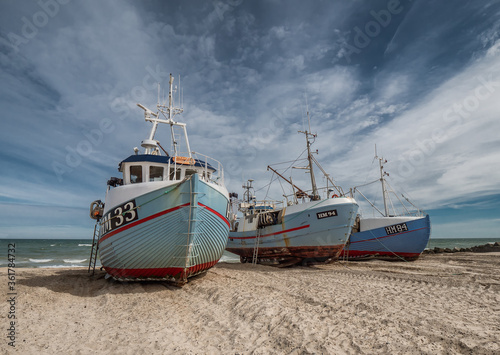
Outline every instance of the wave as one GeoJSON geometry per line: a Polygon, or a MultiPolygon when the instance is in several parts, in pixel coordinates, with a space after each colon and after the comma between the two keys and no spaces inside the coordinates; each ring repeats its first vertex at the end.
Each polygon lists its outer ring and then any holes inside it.
{"type": "Polygon", "coordinates": [[[62,260],[66,263],[82,263],[86,261],[88,259],[80,259],[82,260],[76,259],[64,259],[62,260]]]}
{"type": "Polygon", "coordinates": [[[75,265],[71,264],[73,265],[52,265],[42,267],[44,268],[65,268],[80,267],[81,269],[82,265],[75,265]]]}
{"type": "Polygon", "coordinates": [[[29,261],[33,263],[45,263],[50,262],[54,259],[31,259],[30,257],[29,261]]]}
{"type": "Polygon", "coordinates": [[[82,246],[86,247],[90,247],[93,245],[91,244],[78,244],[79,247],[83,247],[82,246]]]}

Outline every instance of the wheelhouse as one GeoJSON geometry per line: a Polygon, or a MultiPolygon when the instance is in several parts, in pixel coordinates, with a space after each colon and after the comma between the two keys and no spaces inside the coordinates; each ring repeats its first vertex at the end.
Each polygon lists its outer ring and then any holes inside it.
{"type": "Polygon", "coordinates": [[[123,173],[123,184],[126,185],[140,183],[163,181],[177,181],[182,180],[192,174],[198,173],[201,179],[209,182],[216,170],[213,166],[206,162],[192,158],[163,156],[147,154],[142,155],[133,155],[122,161],[119,165],[119,171],[123,173]]]}

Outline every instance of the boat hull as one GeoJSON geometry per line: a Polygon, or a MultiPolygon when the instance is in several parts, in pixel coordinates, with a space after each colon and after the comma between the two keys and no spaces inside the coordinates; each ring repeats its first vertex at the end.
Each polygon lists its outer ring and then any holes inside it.
{"type": "MultiPolygon", "coordinates": [[[[108,274],[119,280],[167,280],[185,284],[187,278],[205,271],[217,263],[221,257],[226,245],[229,228],[227,217],[228,195],[226,189],[201,180],[198,174],[194,174],[184,181],[171,183],[158,184],[158,188],[138,195],[133,198],[133,191],[113,189],[113,195],[105,199],[115,203],[113,207],[104,212],[104,217],[101,223],[101,235],[99,241],[99,254],[102,265],[108,274]],[[117,196],[127,196],[126,200],[117,205],[117,196]]],[[[148,190],[153,189],[148,185],[148,190]]]]}
{"type": "Polygon", "coordinates": [[[414,260],[418,258],[427,245],[430,235],[430,220],[428,214],[424,217],[384,217],[376,219],[361,219],[360,223],[361,227],[361,231],[352,234],[348,243],[342,253],[342,256],[350,260],[355,259],[374,258],[392,260],[414,260]]]}
{"type": "Polygon", "coordinates": [[[257,263],[268,264],[293,264],[308,259],[322,261],[337,259],[349,235],[357,213],[358,206],[354,200],[349,198],[337,198],[318,201],[313,201],[287,207],[283,210],[280,223],[257,229],[251,229],[241,232],[230,232],[226,251],[239,255],[242,262],[252,261],[256,252],[257,263]]]}

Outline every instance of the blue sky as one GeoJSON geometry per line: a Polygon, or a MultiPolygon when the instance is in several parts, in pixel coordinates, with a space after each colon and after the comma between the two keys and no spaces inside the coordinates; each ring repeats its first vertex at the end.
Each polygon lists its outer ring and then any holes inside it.
{"type": "MultiPolygon", "coordinates": [[[[432,216],[432,237],[499,237],[500,216],[500,1],[491,1],[297,1],[121,1],[95,1],[44,0],[0,3],[0,163],[2,167],[0,178],[0,238],[90,238],[93,224],[88,215],[89,202],[104,197],[107,178],[118,175],[117,166],[150,131],[136,102],[153,108],[156,102],[156,81],[167,85],[169,72],[181,76],[185,110],[181,120],[187,123],[192,149],[216,158],[224,164],[228,190],[241,193],[242,182],[252,178],[256,187],[264,187],[271,178],[266,165],[295,159],[304,149],[304,136],[297,133],[305,125],[305,96],[309,107],[312,131],[319,134],[314,146],[319,152],[317,159],[344,189],[376,179],[378,170],[373,159],[375,143],[379,154],[388,160],[389,182],[432,216]]],[[[301,171],[293,171],[294,183],[307,186],[307,176],[301,171]]],[[[271,197],[280,198],[282,193],[277,183],[269,190],[271,197]]],[[[378,185],[363,191],[375,199],[379,189],[378,185]]],[[[157,139],[168,141],[167,130],[160,130],[157,139]]],[[[257,198],[264,198],[266,189],[259,190],[257,198]]]]}

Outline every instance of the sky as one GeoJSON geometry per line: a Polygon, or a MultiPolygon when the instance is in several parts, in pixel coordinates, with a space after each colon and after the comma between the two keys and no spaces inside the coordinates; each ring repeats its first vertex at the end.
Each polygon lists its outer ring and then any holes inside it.
{"type": "MultiPolygon", "coordinates": [[[[130,155],[148,135],[150,127],[137,103],[154,108],[157,101],[157,82],[167,88],[169,72],[181,80],[184,113],[176,119],[186,123],[192,149],[223,162],[227,189],[242,194],[242,183],[253,178],[257,199],[283,197],[281,186],[266,169],[269,164],[283,169],[290,165],[272,165],[304,157],[305,137],[297,132],[308,128],[307,111],[310,117],[311,131],[318,135],[312,147],[319,152],[314,157],[344,190],[376,180],[379,173],[375,153],[384,158],[390,185],[431,216],[432,238],[498,238],[500,221],[500,1],[360,0],[327,1],[225,0],[201,1],[100,1],[43,0],[37,1],[0,1],[0,215],[0,238],[92,238],[93,222],[89,217],[89,202],[104,198],[107,179],[118,175],[118,163],[130,155]]],[[[296,184],[307,189],[309,176],[299,169],[280,170],[296,184]]],[[[368,197],[381,204],[380,185],[374,184],[358,188],[368,197]]],[[[160,127],[155,138],[170,145],[167,127],[160,127]]],[[[356,194],[365,215],[370,213],[356,194]]],[[[316,170],[319,185],[326,182],[316,170]]]]}

